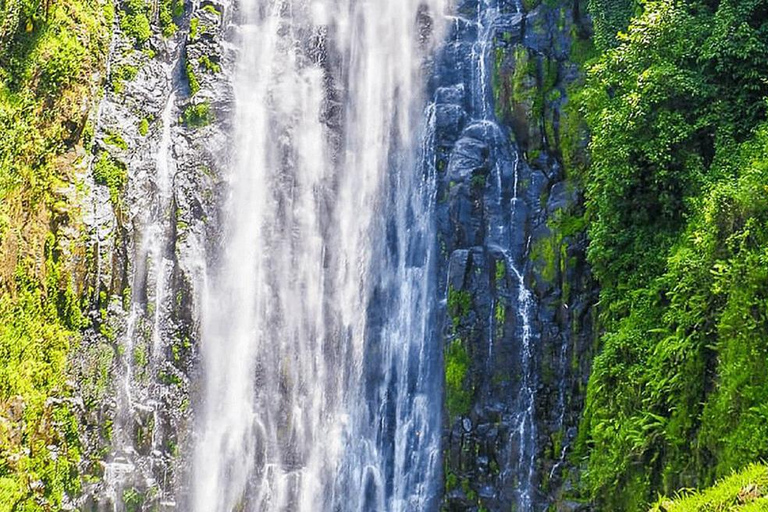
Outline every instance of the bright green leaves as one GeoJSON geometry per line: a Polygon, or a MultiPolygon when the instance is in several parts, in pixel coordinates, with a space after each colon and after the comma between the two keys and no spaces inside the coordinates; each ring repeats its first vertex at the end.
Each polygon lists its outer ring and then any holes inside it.
{"type": "MultiPolygon", "coordinates": [[[[643,3],[644,10],[591,67],[585,88],[576,96],[591,131],[590,165],[584,177],[590,242],[588,256],[601,287],[602,350],[594,362],[580,442],[588,463],[582,479],[586,492],[605,510],[644,510],[657,491],[671,493],[680,487],[702,485],[768,453],[768,342],[768,139],[763,98],[768,96],[768,1],[716,2],[659,0],[643,3]]],[[[596,19],[598,33],[604,20],[596,19]]]]}
{"type": "Polygon", "coordinates": [[[120,28],[125,35],[132,40],[137,48],[141,48],[149,39],[152,33],[148,16],[150,12],[150,5],[144,0],[126,0],[123,4],[123,9],[120,18],[120,28]]]}
{"type": "Polygon", "coordinates": [[[188,105],[183,112],[182,120],[187,127],[198,128],[206,126],[212,122],[214,118],[210,103],[206,101],[200,103],[188,105]]]}
{"type": "Polygon", "coordinates": [[[668,498],[660,498],[651,512],[690,512],[715,511],[728,511],[759,512],[768,509],[768,467],[761,465],[751,465],[739,473],[730,476],[719,482],[713,487],[700,492],[687,492],[673,501],[668,498]]]}

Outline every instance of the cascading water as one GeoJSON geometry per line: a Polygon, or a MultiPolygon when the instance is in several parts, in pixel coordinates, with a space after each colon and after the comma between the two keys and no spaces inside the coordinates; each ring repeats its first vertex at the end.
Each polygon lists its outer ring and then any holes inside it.
{"type": "Polygon", "coordinates": [[[143,231],[132,260],[137,263],[134,272],[134,290],[146,289],[146,297],[136,296],[132,297],[124,334],[121,341],[121,363],[114,429],[113,452],[104,478],[115,510],[124,510],[122,491],[135,483],[128,480],[140,475],[146,480],[141,484],[149,488],[156,484],[152,457],[160,457],[161,422],[159,415],[159,395],[162,391],[148,382],[156,375],[162,362],[162,327],[167,316],[166,306],[168,282],[171,264],[166,254],[167,250],[172,188],[170,148],[175,95],[171,92],[161,118],[162,128],[160,143],[156,154],[154,182],[155,194],[146,197],[149,216],[141,226],[143,231]],[[142,435],[150,435],[147,452],[152,455],[147,465],[138,467],[136,439],[137,418],[142,435]]]}
{"type": "MultiPolygon", "coordinates": [[[[526,221],[524,200],[525,188],[519,184],[522,161],[519,149],[500,126],[495,114],[492,90],[492,63],[499,33],[511,33],[521,25],[524,14],[521,2],[514,0],[469,0],[461,3],[460,15],[453,18],[455,37],[449,59],[456,59],[464,69],[459,77],[468,88],[467,111],[468,119],[461,135],[462,139],[489,149],[486,160],[491,163],[487,179],[483,178],[485,218],[485,232],[482,238],[485,249],[503,259],[505,274],[509,275],[514,295],[506,298],[515,308],[515,334],[508,338],[515,343],[520,375],[512,396],[508,397],[509,408],[505,413],[505,424],[510,426],[508,436],[502,443],[505,460],[500,461],[499,488],[513,490],[512,502],[515,510],[525,511],[534,510],[535,472],[535,459],[537,454],[535,409],[537,388],[534,353],[537,335],[533,326],[536,305],[525,279],[529,243],[523,240],[526,221]]],[[[487,334],[486,371],[491,375],[494,370],[494,351],[501,345],[499,325],[494,313],[501,299],[490,296],[486,328],[487,334]]],[[[446,80],[455,80],[457,76],[445,72],[446,80]]],[[[440,83],[444,87],[456,87],[455,82],[440,83]]],[[[487,495],[494,500],[498,496],[487,495]]]]}
{"type": "MultiPolygon", "coordinates": [[[[514,247],[512,230],[522,229],[524,219],[517,217],[517,204],[522,201],[519,183],[520,149],[503,142],[492,144],[498,153],[492,156],[495,164],[491,174],[495,179],[495,210],[501,213],[500,221],[489,222],[486,243],[500,250],[517,286],[516,314],[519,320],[519,328],[515,338],[520,344],[520,356],[521,380],[520,391],[516,399],[514,423],[516,427],[510,435],[508,446],[518,446],[516,453],[511,453],[507,466],[515,469],[517,509],[523,511],[532,510],[533,500],[536,447],[535,395],[536,379],[533,367],[533,350],[534,336],[532,324],[534,302],[524,278],[524,254],[513,254],[514,247]],[[505,199],[505,179],[513,179],[511,198],[505,199]]],[[[502,14],[503,0],[480,0],[477,6],[478,39],[473,48],[473,57],[475,61],[476,79],[473,89],[476,93],[476,110],[481,117],[480,128],[485,132],[484,139],[501,141],[505,139],[494,118],[490,87],[491,79],[491,69],[487,64],[494,46],[494,39],[499,23],[508,20],[502,14]]],[[[518,14],[522,14],[522,5],[514,0],[513,5],[518,14]]],[[[494,330],[492,322],[488,331],[493,334],[494,330]]]]}
{"type": "Polygon", "coordinates": [[[219,266],[206,280],[201,318],[204,379],[190,509],[200,512],[261,511],[398,511],[427,509],[435,499],[439,461],[440,396],[438,354],[431,323],[433,219],[428,210],[434,202],[434,157],[424,152],[425,169],[420,167],[416,132],[426,123],[423,147],[428,148],[434,122],[424,122],[422,96],[424,62],[439,41],[444,0],[244,0],[239,6],[239,67],[235,81],[235,162],[228,177],[231,189],[224,226],[225,236],[219,266]]]}

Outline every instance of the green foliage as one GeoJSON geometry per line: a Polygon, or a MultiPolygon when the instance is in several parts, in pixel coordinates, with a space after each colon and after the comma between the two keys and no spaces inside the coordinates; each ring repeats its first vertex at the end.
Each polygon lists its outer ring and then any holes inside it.
{"type": "Polygon", "coordinates": [[[172,37],[178,29],[178,27],[175,21],[183,15],[184,11],[184,0],[161,0],[159,8],[159,19],[162,33],[164,37],[172,37]]]}
{"type": "Polygon", "coordinates": [[[541,2],[541,0],[523,0],[522,5],[523,3],[524,10],[527,12],[532,10],[538,6],[541,2]]]}
{"type": "Polygon", "coordinates": [[[72,79],[78,76],[86,50],[76,35],[68,31],[60,30],[56,37],[46,38],[38,48],[44,60],[40,63],[41,71],[41,90],[48,94],[53,94],[69,84],[72,79]]]}
{"type": "Polygon", "coordinates": [[[467,351],[462,340],[456,339],[449,344],[445,353],[445,389],[446,397],[445,402],[449,415],[454,418],[457,416],[469,414],[472,398],[471,390],[469,388],[468,373],[471,361],[467,351]]]}
{"type": "Polygon", "coordinates": [[[198,37],[200,29],[200,20],[197,18],[193,18],[190,20],[189,39],[194,41],[198,37]]]}
{"type": "Polygon", "coordinates": [[[144,0],[124,0],[123,7],[120,18],[120,28],[127,37],[132,40],[137,48],[142,47],[148,41],[152,34],[148,16],[150,12],[150,5],[144,0]]]}
{"type": "Polygon", "coordinates": [[[122,497],[122,500],[127,512],[140,512],[145,500],[145,496],[141,492],[134,488],[124,490],[122,497]]]}
{"type": "Polygon", "coordinates": [[[134,80],[138,73],[138,68],[132,65],[125,65],[116,66],[111,72],[110,77],[110,87],[112,91],[119,94],[123,91],[124,82],[134,80]]]}
{"type": "Polygon", "coordinates": [[[216,9],[213,5],[209,4],[208,4],[203,7],[204,11],[208,12],[217,16],[221,16],[221,12],[216,9]]]}
{"type": "Polygon", "coordinates": [[[472,297],[470,292],[465,290],[458,291],[450,285],[448,292],[448,312],[452,320],[454,327],[457,327],[462,318],[463,318],[470,313],[472,305],[472,297]]]}
{"type": "Polygon", "coordinates": [[[728,512],[732,511],[751,512],[758,512],[768,510],[768,467],[761,465],[750,465],[745,469],[724,479],[711,488],[698,492],[685,492],[674,500],[667,498],[660,498],[650,512],[700,512],[717,511],[728,512]]]}
{"type": "Polygon", "coordinates": [[[66,360],[74,334],[70,329],[80,327],[84,320],[70,288],[60,281],[67,280],[62,272],[56,249],[57,241],[51,234],[47,241],[46,260],[48,276],[45,286],[34,277],[31,269],[33,262],[27,261],[17,267],[12,292],[0,295],[0,380],[0,413],[4,419],[0,432],[0,510],[39,510],[38,503],[47,503],[53,509],[60,509],[62,494],[73,495],[78,492],[77,464],[79,457],[77,421],[64,401],[50,401],[49,397],[66,393],[66,360]],[[52,454],[49,447],[55,447],[56,455],[52,454]],[[43,484],[39,487],[32,486],[37,481],[43,484]]]}
{"type": "Polygon", "coordinates": [[[594,39],[598,47],[603,50],[611,48],[617,44],[617,35],[626,30],[633,16],[639,8],[639,0],[588,0],[588,10],[592,17],[594,29],[594,39]]]}
{"type": "Polygon", "coordinates": [[[495,266],[495,280],[498,284],[505,279],[507,272],[506,266],[506,262],[502,259],[503,260],[497,260],[495,266]]]}
{"type": "Polygon", "coordinates": [[[93,74],[102,70],[109,42],[108,10],[98,3],[73,0],[50,2],[7,0],[0,5],[0,256],[0,453],[0,511],[62,510],[63,494],[77,495],[81,489],[78,475],[79,447],[76,418],[68,403],[67,355],[77,340],[77,331],[86,323],[80,309],[78,283],[71,276],[68,254],[61,250],[56,226],[68,223],[70,228],[77,228],[72,209],[61,191],[74,181],[73,159],[81,134],[86,135],[84,112],[93,74]]]}
{"type": "Polygon", "coordinates": [[[190,105],[186,107],[183,113],[183,121],[185,125],[193,128],[197,128],[205,126],[211,123],[214,118],[209,102],[205,101],[200,103],[190,105]]]}
{"type": "Polygon", "coordinates": [[[149,130],[149,120],[146,118],[142,118],[139,124],[138,129],[139,132],[141,136],[145,136],[148,134],[149,130]]]}
{"type": "Polygon", "coordinates": [[[127,172],[124,164],[120,162],[106,153],[101,153],[95,161],[93,165],[93,174],[94,180],[97,184],[107,186],[109,190],[111,200],[114,205],[118,203],[121,192],[127,181],[127,172]]]}
{"type": "Polygon", "coordinates": [[[200,85],[191,62],[188,59],[185,64],[185,71],[190,91],[190,95],[194,96],[200,89],[200,85]]]}
{"type": "Polygon", "coordinates": [[[108,132],[104,138],[104,143],[116,147],[123,150],[128,150],[128,145],[124,139],[119,133],[115,132],[108,132]]]}
{"type": "Polygon", "coordinates": [[[586,187],[590,263],[601,286],[600,323],[605,332],[593,366],[579,440],[580,454],[588,460],[581,485],[600,510],[645,510],[658,492],[669,494],[682,487],[705,485],[748,463],[768,457],[768,259],[768,127],[764,123],[768,73],[768,1],[720,2],[658,0],[645,2],[643,13],[632,21],[626,34],[619,34],[616,46],[594,61],[578,101],[591,132],[590,165],[582,177],[586,187]]]}
{"type": "Polygon", "coordinates": [[[200,65],[205,69],[212,73],[220,73],[221,69],[219,64],[206,55],[203,55],[199,60],[200,65]]]}

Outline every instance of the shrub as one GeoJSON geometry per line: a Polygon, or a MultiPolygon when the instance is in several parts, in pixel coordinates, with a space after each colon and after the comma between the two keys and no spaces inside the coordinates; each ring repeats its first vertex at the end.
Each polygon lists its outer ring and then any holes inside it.
{"type": "Polygon", "coordinates": [[[184,124],[190,127],[196,128],[205,126],[209,124],[213,121],[213,114],[211,111],[211,107],[209,102],[205,101],[197,104],[190,105],[184,110],[183,119],[184,124]]]}

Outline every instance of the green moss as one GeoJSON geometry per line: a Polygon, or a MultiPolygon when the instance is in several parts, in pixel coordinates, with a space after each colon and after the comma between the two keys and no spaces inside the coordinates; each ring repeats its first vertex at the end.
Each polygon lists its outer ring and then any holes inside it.
{"type": "Polygon", "coordinates": [[[494,315],[497,326],[503,326],[506,319],[506,309],[503,303],[500,301],[496,303],[494,311],[494,315]]]}
{"type": "Polygon", "coordinates": [[[448,345],[445,354],[445,389],[446,397],[445,401],[448,412],[451,417],[455,417],[468,414],[470,409],[471,404],[472,394],[468,388],[470,384],[468,381],[468,373],[470,365],[470,358],[461,339],[456,339],[448,345]]]}
{"type": "Polygon", "coordinates": [[[539,239],[532,245],[530,257],[537,269],[540,276],[548,283],[553,283],[558,275],[560,246],[558,237],[553,235],[539,239]]]}
{"type": "Polygon", "coordinates": [[[448,299],[447,303],[448,307],[448,312],[452,320],[454,327],[458,326],[462,318],[466,317],[471,310],[472,304],[472,298],[471,293],[465,290],[458,291],[450,285],[448,292],[448,299]]]}
{"type": "Polygon", "coordinates": [[[148,134],[149,130],[149,121],[147,118],[143,118],[140,122],[138,126],[138,130],[140,135],[142,136],[146,136],[148,134]]]}
{"type": "Polygon", "coordinates": [[[501,260],[497,260],[495,264],[495,281],[498,283],[502,282],[505,278],[507,273],[506,263],[503,259],[501,260]]]}
{"type": "Polygon", "coordinates": [[[528,12],[532,10],[537,7],[541,2],[541,0],[523,0],[522,2],[524,10],[528,12]]]}
{"type": "Polygon", "coordinates": [[[165,385],[180,386],[182,383],[181,378],[174,373],[170,372],[162,371],[158,376],[159,381],[165,385]]]}
{"type": "Polygon", "coordinates": [[[450,470],[446,470],[445,483],[445,487],[446,493],[450,492],[458,487],[459,483],[457,476],[452,472],[450,470]]]}
{"type": "Polygon", "coordinates": [[[477,188],[481,189],[485,187],[486,183],[486,176],[483,174],[476,174],[472,176],[471,181],[471,185],[473,188],[477,188]]]}
{"type": "Polygon", "coordinates": [[[128,145],[124,139],[119,133],[110,131],[105,135],[104,140],[105,144],[113,146],[123,150],[128,150],[128,145]]]}
{"type": "Polygon", "coordinates": [[[113,69],[110,76],[110,87],[112,91],[119,94],[124,90],[124,82],[134,80],[138,73],[138,68],[132,65],[120,65],[113,69]]]}
{"type": "Polygon", "coordinates": [[[127,37],[133,41],[136,47],[142,47],[149,39],[152,33],[148,16],[150,12],[150,5],[143,0],[124,0],[123,7],[120,17],[120,27],[122,31],[127,37]]]}
{"type": "Polygon", "coordinates": [[[172,37],[178,29],[176,22],[184,13],[184,0],[161,0],[159,8],[159,19],[163,36],[166,37],[172,37]]]}
{"type": "Polygon", "coordinates": [[[208,12],[217,16],[221,16],[221,12],[216,9],[213,5],[209,4],[208,4],[203,7],[204,11],[208,12]]]}
{"type": "Polygon", "coordinates": [[[190,20],[189,39],[194,41],[199,36],[200,26],[200,20],[197,18],[193,18],[190,20]]]}
{"type": "MultiPolygon", "coordinates": [[[[3,419],[0,437],[0,508],[7,510],[61,510],[63,494],[79,495],[78,463],[80,454],[76,417],[68,408],[67,355],[80,338],[76,332],[88,322],[80,310],[78,283],[69,273],[69,263],[59,247],[54,219],[70,217],[71,227],[76,227],[75,209],[55,191],[66,181],[73,180],[74,170],[61,155],[73,151],[84,123],[83,111],[93,73],[100,69],[107,50],[105,14],[98,5],[73,2],[50,5],[48,19],[39,25],[33,41],[5,41],[0,62],[0,122],[3,126],[0,144],[0,254],[4,254],[0,269],[0,394],[3,419]],[[57,458],[52,458],[48,446],[56,447],[57,458]]],[[[93,133],[92,126],[81,133],[85,144],[90,144],[93,133]]]]}
{"type": "MultiPolygon", "coordinates": [[[[76,476],[80,449],[76,418],[65,402],[48,403],[49,398],[66,394],[66,360],[72,341],[77,339],[75,333],[69,330],[60,319],[61,310],[55,304],[63,300],[68,302],[61,280],[66,280],[56,256],[56,240],[50,235],[48,245],[46,265],[51,273],[47,282],[54,287],[47,290],[37,282],[26,263],[18,266],[15,273],[15,294],[0,294],[0,353],[3,363],[0,367],[0,397],[5,405],[4,417],[8,428],[0,429],[0,450],[4,455],[3,471],[0,477],[0,508],[13,505],[33,511],[39,499],[56,509],[60,508],[62,495],[66,493],[73,495],[79,492],[79,481],[76,476]],[[48,446],[56,446],[59,456],[54,460],[49,456],[48,446]],[[28,485],[32,482],[40,482],[41,487],[34,489],[28,485]]],[[[68,312],[68,323],[79,324],[81,317],[80,313],[68,312]]]]}
{"type": "Polygon", "coordinates": [[[135,488],[130,488],[123,491],[122,498],[123,503],[127,512],[139,512],[142,510],[145,500],[145,495],[135,488]]]}

